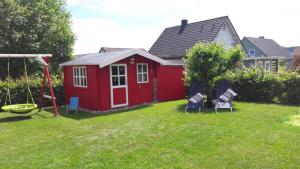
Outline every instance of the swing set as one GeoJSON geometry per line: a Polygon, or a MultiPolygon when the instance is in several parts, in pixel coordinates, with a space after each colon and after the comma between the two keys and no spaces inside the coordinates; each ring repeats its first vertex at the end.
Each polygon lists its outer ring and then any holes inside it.
{"type": "Polygon", "coordinates": [[[55,112],[53,112],[55,116],[59,115],[57,108],[54,94],[50,75],[49,71],[48,62],[49,57],[52,57],[52,54],[0,54],[0,58],[7,58],[8,62],[7,63],[8,72],[7,73],[7,90],[5,100],[5,105],[1,107],[2,110],[8,112],[18,114],[25,114],[30,112],[38,108],[41,110],[45,98],[51,99],[54,111],[55,112]],[[24,76],[26,83],[27,98],[26,103],[18,104],[12,104],[11,100],[10,81],[10,58],[23,58],[24,66],[24,76]],[[43,65],[44,68],[42,85],[40,98],[39,101],[39,106],[35,103],[29,86],[28,79],[26,62],[26,58],[35,58],[39,63],[43,65]],[[45,96],[46,83],[46,79],[48,82],[48,84],[50,92],[50,96],[46,95],[45,96]]]}

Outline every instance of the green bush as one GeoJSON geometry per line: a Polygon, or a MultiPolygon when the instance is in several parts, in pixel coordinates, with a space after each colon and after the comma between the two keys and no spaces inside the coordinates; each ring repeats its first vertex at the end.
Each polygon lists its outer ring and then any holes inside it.
{"type": "MultiPolygon", "coordinates": [[[[22,77],[17,79],[12,80],[11,79],[9,84],[10,88],[11,98],[12,104],[17,104],[26,103],[27,99],[27,93],[26,82],[25,78],[22,77]]],[[[56,75],[52,75],[52,83],[57,105],[63,105],[64,103],[64,99],[63,76],[60,74],[56,75]]],[[[33,98],[36,104],[39,103],[39,99],[41,94],[41,89],[43,77],[41,74],[36,74],[34,75],[33,75],[28,78],[29,86],[33,96],[33,98]]],[[[7,81],[0,81],[0,106],[3,106],[5,103],[5,98],[7,94],[7,81]]],[[[44,106],[52,106],[52,103],[50,99],[45,98],[44,101],[44,106]]],[[[50,95],[49,89],[47,84],[46,90],[45,94],[50,95]]],[[[31,100],[28,101],[31,102],[31,100]]]]}
{"type": "Polygon", "coordinates": [[[232,71],[227,73],[223,78],[229,80],[232,84],[232,88],[239,94],[237,97],[238,100],[247,101],[268,102],[287,104],[295,104],[300,103],[300,77],[299,73],[293,72],[280,72],[276,73],[267,71],[257,68],[251,67],[253,68],[245,68],[238,70],[232,71]]]}

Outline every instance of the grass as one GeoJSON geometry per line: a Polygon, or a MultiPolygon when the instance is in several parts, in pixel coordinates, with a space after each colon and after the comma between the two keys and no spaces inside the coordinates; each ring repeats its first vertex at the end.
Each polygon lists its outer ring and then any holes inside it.
{"type": "Polygon", "coordinates": [[[24,169],[45,168],[110,168],[198,168],[273,168],[300,168],[300,127],[292,126],[287,123],[290,117],[298,112],[299,107],[251,103],[235,102],[235,113],[225,112],[216,114],[210,111],[185,114],[183,110],[185,101],[177,101],[161,103],[136,109],[119,112],[113,114],[93,115],[84,113],[64,115],[55,118],[47,111],[40,112],[30,117],[20,117],[5,113],[0,113],[0,168],[20,168],[24,169]]]}
{"type": "Polygon", "coordinates": [[[291,116],[289,122],[288,123],[295,126],[299,126],[300,128],[300,114],[296,114],[296,115],[291,116]]]}

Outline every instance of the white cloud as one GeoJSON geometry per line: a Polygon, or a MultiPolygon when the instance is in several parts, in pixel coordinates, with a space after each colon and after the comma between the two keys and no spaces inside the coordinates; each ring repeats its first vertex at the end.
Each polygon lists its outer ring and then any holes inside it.
{"type": "Polygon", "coordinates": [[[127,47],[146,48],[150,47],[155,40],[159,34],[161,30],[157,28],[150,27],[146,28],[128,28],[108,19],[99,18],[81,19],[76,19],[76,17],[73,21],[73,30],[76,34],[75,51],[76,54],[98,52],[101,46],[114,47],[127,47]]]}
{"type": "Polygon", "coordinates": [[[77,36],[77,40],[75,46],[75,53],[97,52],[101,46],[124,47],[142,47],[148,49],[158,37],[165,27],[173,26],[179,24],[182,18],[186,18],[190,22],[194,22],[215,17],[227,15],[229,16],[241,38],[244,36],[264,36],[267,38],[272,38],[280,44],[285,46],[300,45],[300,27],[298,8],[300,5],[300,1],[285,0],[275,1],[268,1],[254,0],[250,1],[222,0],[186,0],[184,1],[168,0],[79,0],[68,0],[68,4],[74,6],[79,6],[104,15],[85,19],[73,18],[73,29],[77,36]],[[144,18],[146,22],[150,17],[151,23],[147,24],[141,23],[123,22],[137,17],[144,18]]]}
{"type": "Polygon", "coordinates": [[[110,14],[122,15],[131,16],[141,15],[142,16],[148,15],[153,16],[157,16],[166,14],[177,11],[183,8],[188,8],[188,7],[200,5],[200,1],[196,0],[189,0],[189,4],[184,1],[168,0],[100,0],[102,1],[96,0],[68,0],[69,5],[79,5],[87,8],[94,11],[99,11],[103,13],[110,14]]]}

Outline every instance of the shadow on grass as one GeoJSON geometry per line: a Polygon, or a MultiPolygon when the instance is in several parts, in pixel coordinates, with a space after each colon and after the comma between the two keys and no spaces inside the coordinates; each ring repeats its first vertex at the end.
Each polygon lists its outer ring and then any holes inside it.
{"type": "MultiPolygon", "coordinates": [[[[186,111],[185,113],[185,108],[186,104],[181,104],[183,105],[178,105],[177,107],[177,111],[182,112],[180,113],[195,114],[215,114],[216,112],[214,108],[209,109],[207,108],[202,109],[199,113],[198,109],[188,109],[187,113],[186,111]]],[[[230,109],[218,109],[218,112],[216,113],[231,113],[231,112],[230,109]]],[[[240,110],[237,108],[233,108],[233,112],[232,113],[237,112],[240,110]]]]}
{"type": "MultiPolygon", "coordinates": [[[[134,107],[130,107],[126,108],[113,110],[108,112],[100,112],[94,113],[86,111],[78,110],[78,112],[76,115],[75,111],[70,111],[67,113],[66,113],[64,108],[63,107],[59,107],[58,112],[59,110],[60,116],[67,118],[76,119],[74,120],[79,120],[91,118],[103,116],[115,115],[116,114],[125,113],[131,111],[135,111],[150,107],[153,106],[150,104],[148,105],[143,105],[134,107]]],[[[52,108],[47,108],[49,109],[43,109],[50,112],[54,111],[53,110],[52,108]]]]}
{"type": "Polygon", "coordinates": [[[3,118],[2,116],[0,119],[0,123],[15,122],[20,121],[33,119],[40,118],[48,118],[51,116],[39,112],[38,110],[33,110],[35,111],[32,111],[28,113],[21,114],[15,113],[6,112],[6,113],[3,118]]]}
{"type": "Polygon", "coordinates": [[[32,119],[32,117],[30,116],[12,116],[8,117],[5,117],[0,119],[0,123],[5,123],[14,122],[26,120],[32,119]]]}
{"type": "Polygon", "coordinates": [[[236,100],[240,103],[245,103],[259,105],[276,105],[288,107],[292,106],[295,107],[299,107],[299,104],[295,103],[284,103],[268,102],[258,101],[252,100],[246,101],[248,100],[236,100]]]}

